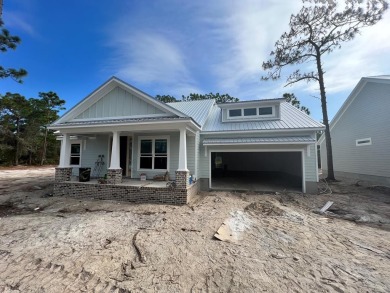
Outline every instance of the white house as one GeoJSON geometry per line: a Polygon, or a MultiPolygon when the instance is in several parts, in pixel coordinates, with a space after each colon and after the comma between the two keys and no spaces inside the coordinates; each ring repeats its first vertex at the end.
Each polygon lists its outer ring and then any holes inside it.
{"type": "Polygon", "coordinates": [[[316,131],[324,129],[323,125],[288,103],[283,99],[272,99],[220,104],[216,104],[214,100],[205,100],[164,104],[115,77],[113,77],[71,109],[49,127],[58,131],[62,139],[60,164],[56,170],[55,193],[68,195],[104,198],[114,198],[135,201],[165,202],[180,204],[186,203],[190,195],[202,190],[217,189],[285,190],[292,190],[304,192],[317,192],[318,172],[317,173],[316,131]],[[88,182],[78,182],[74,179],[80,167],[88,167],[92,169],[92,178],[106,175],[108,184],[98,184],[95,179],[88,182]],[[175,182],[176,188],[168,188],[164,185],[149,184],[139,185],[140,177],[152,178],[169,173],[169,180],[175,182]]]}
{"type": "MultiPolygon", "coordinates": [[[[366,77],[362,78],[346,100],[331,122],[330,127],[332,141],[332,145],[334,169],[336,178],[347,178],[366,181],[378,184],[390,185],[390,116],[389,112],[390,108],[390,76],[378,76],[374,77],[366,77]]],[[[327,171],[327,160],[325,140],[322,136],[319,141],[321,152],[321,164],[325,174],[327,171]]]]}

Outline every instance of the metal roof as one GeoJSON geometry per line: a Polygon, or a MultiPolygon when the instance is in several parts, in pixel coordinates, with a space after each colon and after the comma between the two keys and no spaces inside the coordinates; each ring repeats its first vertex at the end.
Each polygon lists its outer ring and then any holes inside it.
{"type": "Polygon", "coordinates": [[[108,124],[129,123],[145,122],[156,121],[170,121],[185,120],[189,120],[192,118],[188,117],[142,117],[138,118],[134,118],[112,119],[101,119],[97,120],[77,121],[73,121],[61,123],[58,123],[54,125],[49,125],[53,128],[57,127],[58,126],[64,126],[85,125],[93,125],[108,124]]]}
{"type": "Polygon", "coordinates": [[[219,105],[214,105],[210,112],[209,117],[203,127],[202,132],[222,132],[239,131],[262,130],[276,130],[313,129],[324,129],[324,125],[314,120],[308,115],[285,101],[280,103],[281,118],[276,120],[247,121],[229,122],[222,122],[222,109],[217,106],[219,105]]]}
{"type": "Polygon", "coordinates": [[[315,139],[309,136],[298,136],[296,137],[264,137],[242,138],[212,138],[203,140],[203,145],[225,145],[248,144],[273,144],[271,143],[279,144],[288,143],[309,144],[317,142],[315,139]]]}
{"type": "Polygon", "coordinates": [[[209,99],[205,100],[187,101],[169,103],[166,104],[177,110],[190,117],[195,121],[201,126],[203,126],[209,114],[210,110],[213,106],[215,104],[215,100],[213,99],[209,99]]]}

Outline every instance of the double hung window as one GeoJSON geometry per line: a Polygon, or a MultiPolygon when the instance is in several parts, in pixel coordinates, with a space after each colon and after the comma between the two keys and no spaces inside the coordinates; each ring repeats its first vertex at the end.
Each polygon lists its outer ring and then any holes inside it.
{"type": "Polygon", "coordinates": [[[141,138],[140,141],[139,169],[160,170],[168,170],[168,138],[149,138],[145,139],[141,138]]]}

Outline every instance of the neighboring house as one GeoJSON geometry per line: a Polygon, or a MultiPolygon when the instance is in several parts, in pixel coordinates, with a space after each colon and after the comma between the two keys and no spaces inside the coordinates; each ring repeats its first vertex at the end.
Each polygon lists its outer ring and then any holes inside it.
{"type": "MultiPolygon", "coordinates": [[[[334,168],[336,179],[342,177],[382,184],[390,186],[390,115],[390,76],[379,76],[375,77],[366,77],[362,78],[336,114],[330,124],[334,168]]],[[[325,174],[327,171],[327,161],[326,146],[324,136],[321,136],[319,141],[321,152],[321,164],[325,174]]]]}
{"type": "Polygon", "coordinates": [[[62,141],[61,146],[60,164],[56,171],[55,194],[91,197],[122,199],[137,202],[144,201],[183,204],[187,202],[190,196],[201,190],[218,189],[282,190],[293,190],[303,192],[317,192],[318,173],[317,168],[316,131],[324,129],[323,125],[288,103],[283,99],[260,100],[221,104],[216,104],[214,100],[205,100],[164,104],[141,91],[113,77],[58,119],[48,128],[57,130],[62,141]],[[73,179],[78,175],[79,167],[92,167],[92,177],[101,177],[106,175],[107,184],[100,184],[95,180],[84,183],[73,179]],[[157,175],[163,175],[168,172],[170,180],[175,182],[175,188],[167,188],[165,184],[148,182],[141,186],[139,178],[144,177],[151,179],[157,175]]]}

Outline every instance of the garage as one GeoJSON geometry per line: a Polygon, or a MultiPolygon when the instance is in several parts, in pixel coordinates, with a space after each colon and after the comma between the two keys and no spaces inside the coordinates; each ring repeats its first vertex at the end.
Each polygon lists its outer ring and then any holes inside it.
{"type": "Polygon", "coordinates": [[[264,191],[287,191],[300,192],[304,191],[303,166],[302,151],[261,151],[257,152],[251,151],[244,152],[226,151],[219,151],[211,152],[210,161],[210,188],[218,190],[241,190],[264,191]]]}

